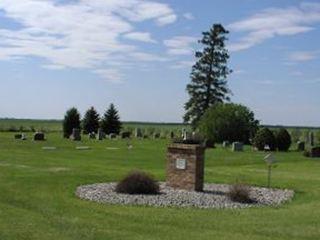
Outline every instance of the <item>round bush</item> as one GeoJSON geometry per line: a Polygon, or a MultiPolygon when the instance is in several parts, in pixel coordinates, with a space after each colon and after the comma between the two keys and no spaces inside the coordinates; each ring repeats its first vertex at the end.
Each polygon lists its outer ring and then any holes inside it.
{"type": "Polygon", "coordinates": [[[115,190],[117,193],[136,194],[158,194],[160,189],[159,186],[158,182],[154,180],[154,178],[150,175],[144,172],[140,171],[134,171],[130,173],[120,181],[117,185],[115,190]]]}
{"type": "Polygon", "coordinates": [[[283,128],[279,130],[276,135],[277,147],[279,151],[288,151],[291,145],[291,137],[287,130],[283,128]]]}
{"type": "Polygon", "coordinates": [[[251,203],[252,201],[250,197],[250,187],[246,185],[241,183],[238,183],[231,186],[228,193],[228,197],[233,201],[235,202],[246,203],[251,203]]]}
{"type": "Polygon", "coordinates": [[[245,106],[239,104],[229,103],[224,104],[217,104],[209,108],[205,113],[201,119],[198,127],[200,132],[205,138],[219,143],[225,141],[233,142],[238,141],[246,143],[250,143],[250,139],[254,136],[258,128],[259,121],[256,120],[252,111],[245,106]]]}
{"type": "Polygon", "coordinates": [[[265,146],[268,145],[271,151],[274,151],[276,148],[276,139],[272,131],[267,128],[263,128],[258,131],[253,140],[253,143],[256,148],[260,151],[264,150],[265,146]]]}

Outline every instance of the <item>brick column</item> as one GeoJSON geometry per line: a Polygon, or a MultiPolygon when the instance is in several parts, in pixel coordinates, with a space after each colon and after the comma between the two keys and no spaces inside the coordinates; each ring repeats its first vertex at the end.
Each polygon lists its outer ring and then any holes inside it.
{"type": "Polygon", "coordinates": [[[167,155],[167,167],[166,174],[167,172],[166,181],[167,185],[174,188],[187,190],[192,191],[203,191],[204,173],[204,157],[205,149],[203,146],[194,144],[179,144],[175,143],[168,146],[167,155]]]}

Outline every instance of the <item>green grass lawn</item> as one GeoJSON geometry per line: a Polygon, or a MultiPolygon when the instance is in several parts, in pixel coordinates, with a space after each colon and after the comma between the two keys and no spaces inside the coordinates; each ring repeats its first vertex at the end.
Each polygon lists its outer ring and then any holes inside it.
{"type": "MultiPolygon", "coordinates": [[[[131,169],[140,169],[150,172],[159,180],[165,180],[165,156],[167,140],[133,140],[133,150],[126,149],[127,142],[120,140],[90,141],[85,138],[81,143],[77,143],[61,139],[60,134],[52,133],[47,135],[48,142],[32,142],[30,138],[26,141],[13,140],[13,133],[0,133],[0,240],[13,239],[87,239],[227,239],[298,239],[320,239],[320,159],[310,159],[303,157],[301,153],[275,153],[278,163],[272,174],[272,183],[274,187],[295,189],[296,193],[294,200],[277,208],[268,207],[237,210],[206,210],[186,208],[154,208],[150,207],[105,205],[77,199],[74,193],[77,185],[101,182],[117,181],[131,169]],[[92,150],[75,150],[76,145],[91,146],[92,150]],[[56,146],[57,150],[42,150],[42,146],[56,146]],[[107,147],[118,147],[118,150],[108,150],[107,147]]],[[[236,153],[220,148],[206,151],[205,182],[232,183],[239,179],[253,185],[266,186],[266,167],[262,159],[265,154],[251,151],[248,146],[245,152],[236,153]]]]}

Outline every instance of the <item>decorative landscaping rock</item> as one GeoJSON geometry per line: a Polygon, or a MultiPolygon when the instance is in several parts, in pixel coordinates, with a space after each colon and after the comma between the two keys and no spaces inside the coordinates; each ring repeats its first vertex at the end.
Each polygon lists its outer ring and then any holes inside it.
{"type": "Polygon", "coordinates": [[[164,183],[160,183],[160,194],[154,195],[140,195],[120,194],[115,192],[116,183],[100,183],[91,185],[79,186],[76,191],[76,194],[79,198],[92,201],[111,204],[132,205],[145,205],[159,207],[167,207],[171,206],[180,207],[215,208],[245,208],[257,206],[277,206],[289,200],[294,196],[294,192],[291,190],[287,190],[252,187],[250,189],[250,198],[254,201],[251,203],[240,203],[231,201],[227,195],[230,185],[220,184],[204,184],[204,191],[200,192],[181,190],[176,190],[168,186],[164,183]]]}

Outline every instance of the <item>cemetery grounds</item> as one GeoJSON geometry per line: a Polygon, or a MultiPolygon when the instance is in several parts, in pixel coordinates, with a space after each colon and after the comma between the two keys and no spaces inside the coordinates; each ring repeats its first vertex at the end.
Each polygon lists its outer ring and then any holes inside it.
{"type": "MultiPolygon", "coordinates": [[[[271,187],[292,189],[296,192],[293,201],[278,207],[268,207],[244,209],[223,209],[169,208],[158,208],[138,206],[124,206],[101,204],[78,199],[75,195],[76,186],[93,183],[117,181],[132,169],[139,169],[149,172],[161,181],[165,181],[165,156],[168,139],[131,139],[132,149],[127,148],[128,140],[107,140],[101,141],[89,140],[85,135],[80,143],[61,138],[61,132],[51,132],[46,134],[47,141],[41,142],[31,141],[32,133],[27,133],[28,139],[24,141],[13,139],[14,132],[0,132],[0,240],[15,239],[156,239],[293,239],[320,239],[320,159],[305,158],[300,152],[276,153],[277,165],[272,171],[271,187]],[[76,150],[76,146],[89,146],[90,150],[76,150]],[[56,150],[43,150],[47,146],[55,146],[56,150]]],[[[252,151],[250,146],[246,146],[244,152],[232,152],[217,145],[217,149],[206,150],[205,167],[205,182],[216,183],[234,183],[239,179],[251,185],[266,186],[267,176],[267,167],[263,161],[264,153],[252,151]]]]}

